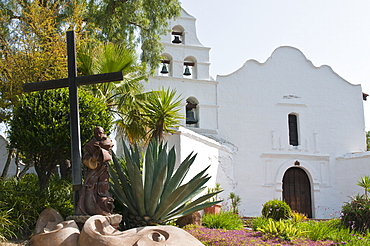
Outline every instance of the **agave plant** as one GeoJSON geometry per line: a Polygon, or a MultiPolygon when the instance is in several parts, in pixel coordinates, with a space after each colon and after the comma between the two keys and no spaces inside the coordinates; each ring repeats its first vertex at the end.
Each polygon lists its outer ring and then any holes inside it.
{"type": "Polygon", "coordinates": [[[370,193],[370,177],[368,176],[363,176],[365,177],[361,177],[357,184],[359,186],[363,188],[364,188],[365,194],[365,198],[369,198],[368,193],[369,191],[370,193]]]}
{"type": "Polygon", "coordinates": [[[162,224],[221,202],[221,201],[208,202],[207,200],[222,191],[201,195],[200,194],[206,187],[204,186],[210,178],[206,172],[209,166],[200,172],[186,183],[183,182],[196,157],[196,154],[191,153],[180,165],[176,170],[175,167],[176,155],[174,147],[167,153],[167,143],[160,143],[159,145],[157,140],[151,140],[143,156],[136,145],[129,148],[124,144],[125,163],[120,162],[117,157],[113,153],[113,164],[109,167],[109,171],[111,179],[111,190],[117,200],[127,212],[128,218],[126,228],[162,224]]]}

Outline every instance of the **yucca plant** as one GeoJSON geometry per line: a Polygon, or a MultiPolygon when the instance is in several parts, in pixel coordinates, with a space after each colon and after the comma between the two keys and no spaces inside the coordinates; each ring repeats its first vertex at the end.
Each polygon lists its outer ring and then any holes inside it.
{"type": "Polygon", "coordinates": [[[208,202],[207,200],[220,192],[215,192],[197,197],[206,187],[204,186],[210,178],[206,172],[209,166],[200,172],[187,183],[183,182],[196,157],[196,154],[191,153],[180,165],[175,171],[176,152],[174,148],[167,152],[167,143],[160,143],[155,139],[150,141],[145,154],[141,153],[136,145],[129,148],[123,142],[125,158],[125,164],[121,163],[113,152],[113,164],[109,167],[109,171],[111,178],[111,190],[117,200],[127,212],[128,216],[125,227],[130,228],[142,226],[164,224],[167,222],[221,202],[221,201],[208,202]]]}

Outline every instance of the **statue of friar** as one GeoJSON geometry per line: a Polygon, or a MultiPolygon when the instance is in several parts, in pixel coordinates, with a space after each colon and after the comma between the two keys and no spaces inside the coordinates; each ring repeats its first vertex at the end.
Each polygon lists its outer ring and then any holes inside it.
{"type": "Polygon", "coordinates": [[[114,207],[113,202],[114,201],[110,193],[108,192],[109,188],[109,175],[107,167],[108,162],[112,160],[112,155],[111,150],[114,145],[111,139],[106,136],[102,127],[96,127],[94,130],[94,136],[84,147],[83,163],[88,167],[85,180],[80,194],[80,198],[78,204],[78,209],[80,214],[89,215],[101,215],[106,216],[111,215],[114,207]]]}

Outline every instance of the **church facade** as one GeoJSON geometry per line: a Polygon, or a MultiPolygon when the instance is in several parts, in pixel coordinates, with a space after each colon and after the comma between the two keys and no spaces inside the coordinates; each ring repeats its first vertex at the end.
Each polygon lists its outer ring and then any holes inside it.
{"type": "Polygon", "coordinates": [[[218,182],[225,191],[221,194],[226,207],[228,194],[232,192],[241,197],[240,214],[246,216],[257,216],[261,214],[262,204],[271,199],[285,199],[292,208],[313,218],[326,218],[337,217],[344,202],[349,201],[351,195],[364,192],[356,184],[360,177],[370,174],[370,153],[366,151],[366,141],[362,86],[352,84],[343,79],[328,66],[315,67],[298,49],[291,47],[278,47],[263,64],[251,59],[233,73],[212,78],[209,73],[210,62],[209,57],[210,48],[202,46],[196,35],[195,18],[183,10],[180,18],[170,22],[171,32],[161,38],[164,48],[163,59],[156,75],[145,84],[146,90],[155,90],[162,87],[175,89],[184,99],[184,106],[181,111],[186,116],[176,134],[169,136],[168,141],[175,146],[178,156],[178,163],[192,151],[199,153],[189,176],[193,176],[207,166],[211,165],[209,171],[212,178],[207,186],[212,187],[218,182]]]}

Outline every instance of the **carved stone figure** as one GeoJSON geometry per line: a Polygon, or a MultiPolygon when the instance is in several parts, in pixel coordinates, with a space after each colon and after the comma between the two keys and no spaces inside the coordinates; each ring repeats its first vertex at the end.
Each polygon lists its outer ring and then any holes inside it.
{"type": "Polygon", "coordinates": [[[114,145],[111,139],[107,138],[102,127],[96,127],[94,130],[94,136],[84,147],[85,152],[83,158],[83,162],[88,168],[84,184],[82,188],[80,198],[78,204],[78,213],[86,215],[102,215],[107,216],[111,214],[114,207],[113,202],[114,201],[110,193],[108,192],[109,188],[109,174],[107,168],[108,162],[112,160],[111,151],[114,145]]]}
{"type": "Polygon", "coordinates": [[[187,232],[177,227],[171,226],[151,226],[136,228],[124,231],[119,231],[113,227],[111,222],[107,216],[95,215],[90,217],[85,223],[81,231],[78,228],[74,220],[64,221],[57,211],[51,208],[47,208],[41,213],[36,226],[36,232],[30,241],[30,246],[43,246],[47,245],[58,246],[155,246],[190,246],[202,246],[203,244],[193,236],[187,232]]]}
{"type": "Polygon", "coordinates": [[[81,232],[79,239],[79,246],[114,246],[118,245],[133,246],[152,246],[156,245],[171,246],[202,246],[203,244],[189,233],[179,228],[172,226],[151,226],[136,228],[124,231],[118,231],[112,227],[104,216],[97,215],[89,218],[86,222],[81,232]]]}
{"type": "Polygon", "coordinates": [[[40,215],[36,224],[36,229],[35,233],[31,239],[29,243],[30,246],[43,246],[47,245],[66,246],[78,246],[78,241],[80,234],[79,228],[74,220],[64,221],[60,214],[55,210],[51,208],[46,208],[40,215]]]}

